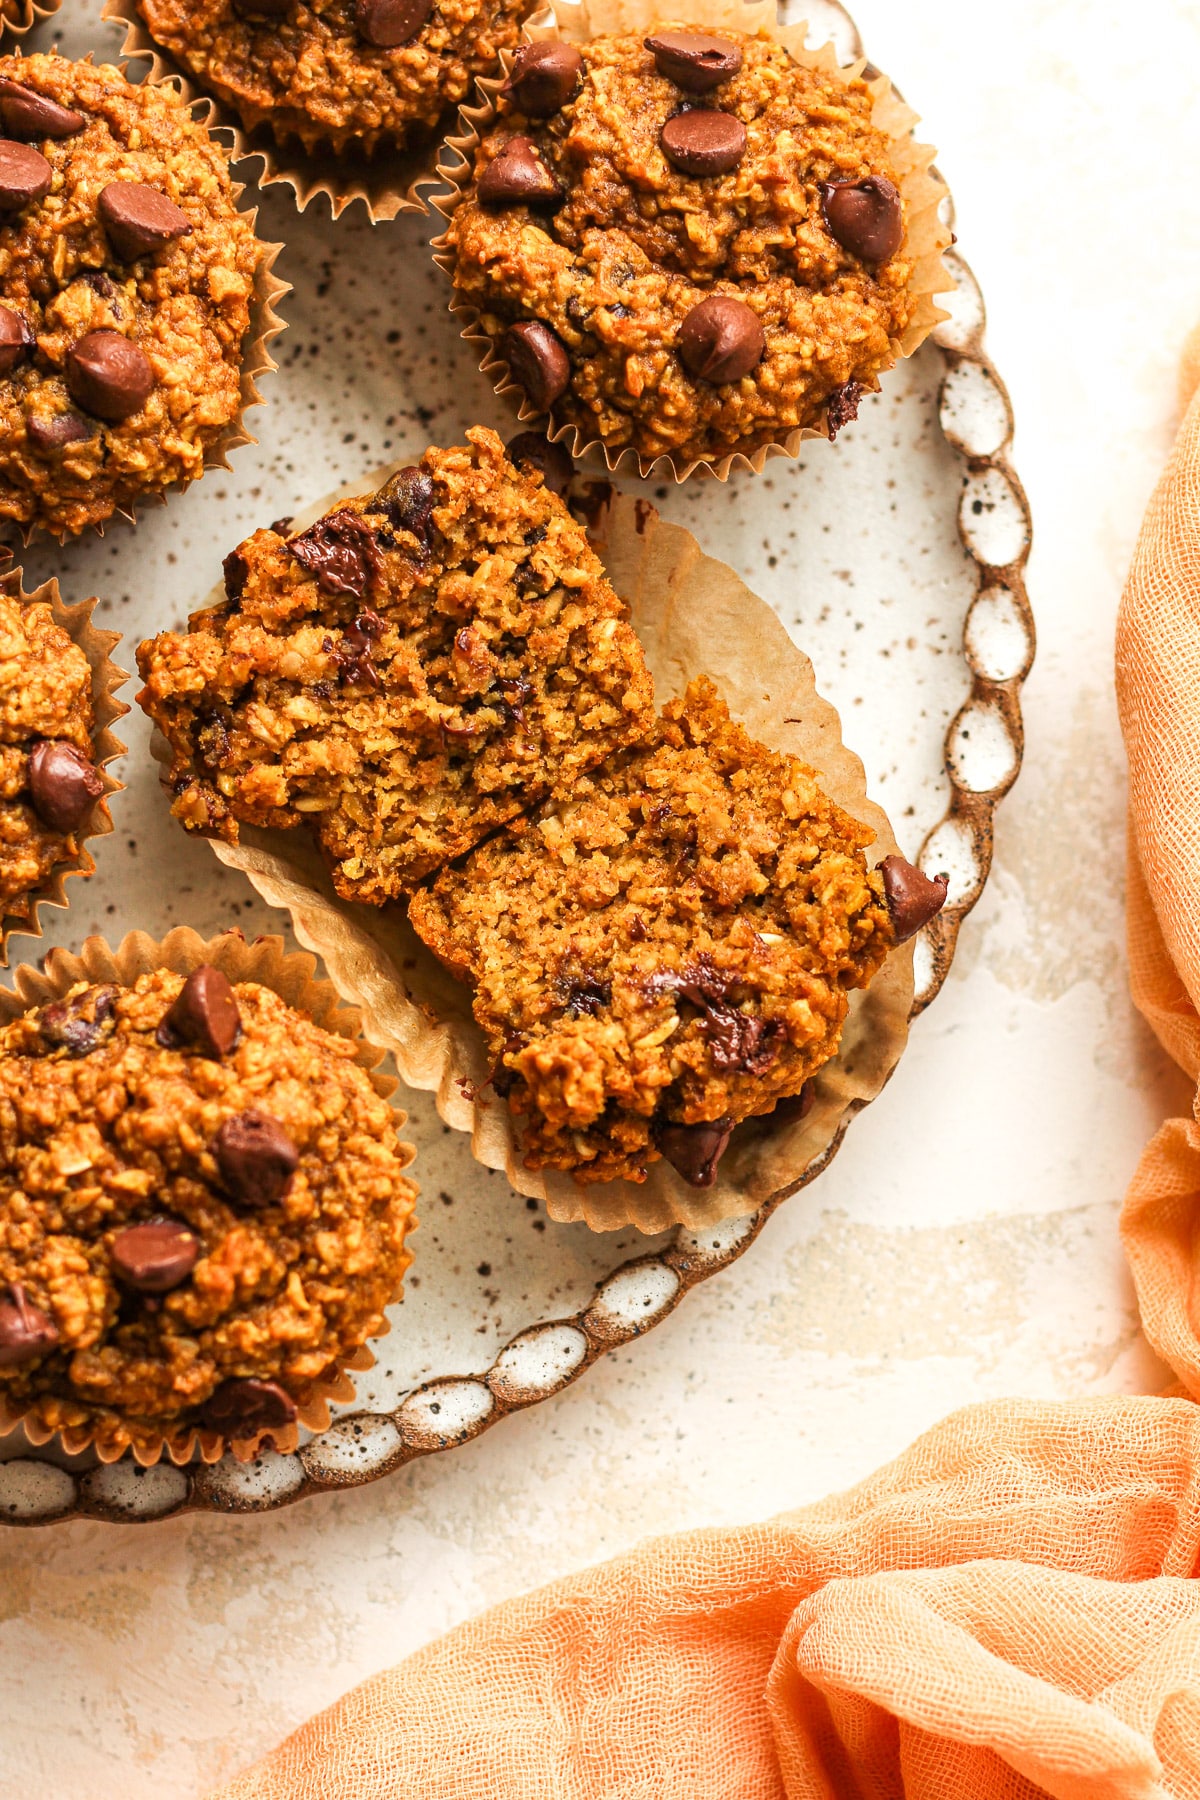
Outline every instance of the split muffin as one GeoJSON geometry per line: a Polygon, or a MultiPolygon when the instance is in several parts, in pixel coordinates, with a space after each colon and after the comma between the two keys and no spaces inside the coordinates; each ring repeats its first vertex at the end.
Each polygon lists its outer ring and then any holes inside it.
{"type": "Polygon", "coordinates": [[[242,407],[241,368],[250,328],[255,276],[262,250],[249,219],[237,213],[226,156],[171,88],[131,84],[116,67],[36,55],[0,57],[0,517],[62,537],[96,525],[142,498],[200,476],[208,453],[230,432],[242,407]]]}
{"type": "Polygon", "coordinates": [[[108,1456],[131,1444],[145,1458],[199,1430],[232,1442],[286,1430],[379,1326],[410,1259],[405,1243],[416,1191],[403,1172],[412,1152],[398,1141],[392,1112],[355,1059],[355,1044],[320,1028],[259,983],[237,982],[206,965],[185,978],[165,969],[141,976],[132,986],[82,984],[0,1030],[0,1404],[52,1431],[84,1432],[108,1456]]]}
{"type": "Polygon", "coordinates": [[[164,633],[140,646],[141,703],[170,744],[173,813],[189,830],[236,840],[240,825],[312,829],[341,897],[379,905],[408,895],[429,873],[652,728],[652,684],[640,646],[583,530],[531,462],[514,468],[494,432],[474,428],[465,447],[427,451],[419,466],[398,471],[379,492],[343,503],[300,534],[279,527],[258,531],[225,560],[226,600],[192,619],[187,633],[164,633]]]}

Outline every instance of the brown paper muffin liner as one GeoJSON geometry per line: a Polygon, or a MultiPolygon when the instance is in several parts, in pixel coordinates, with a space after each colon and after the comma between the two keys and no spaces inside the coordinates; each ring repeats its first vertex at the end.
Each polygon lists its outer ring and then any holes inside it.
{"type": "MultiPolygon", "coordinates": [[[[128,933],[114,949],[100,936],[88,936],[78,954],[56,947],[39,967],[24,964],[13,972],[14,989],[0,988],[0,1025],[63,996],[78,980],[132,986],[141,975],[163,968],[186,975],[202,964],[213,964],[233,982],[253,982],[268,988],[327,1032],[356,1042],[356,1062],[367,1072],[379,1097],[389,1099],[398,1087],[395,1078],[378,1069],[387,1052],[362,1036],[363,1016],[357,1008],[343,1006],[333,983],[314,978],[315,958],[303,953],[286,951],[281,937],[262,937],[249,944],[237,929],[205,941],[189,927],[177,927],[159,942],[140,930],[128,933]]],[[[229,1451],[240,1461],[251,1460],[268,1443],[282,1453],[296,1450],[300,1425],[317,1432],[329,1427],[329,1403],[352,1401],[356,1395],[347,1371],[369,1370],[376,1358],[367,1343],[317,1384],[292,1426],[235,1439],[198,1427],[139,1435],[117,1433],[98,1441],[94,1424],[53,1430],[37,1417],[37,1405],[12,1411],[0,1394],[0,1437],[22,1424],[29,1442],[40,1447],[56,1436],[68,1455],[92,1449],[102,1463],[114,1462],[129,1449],[142,1467],[156,1464],[164,1453],[179,1466],[196,1456],[210,1464],[229,1451]]],[[[411,1164],[415,1150],[402,1142],[405,1168],[411,1164]]],[[[402,1129],[408,1115],[396,1109],[396,1128],[402,1129]]],[[[386,1335],[390,1325],[386,1318],[376,1338],[386,1335]]],[[[417,1228],[414,1216],[407,1230],[417,1228]]]]}
{"type": "MultiPolygon", "coordinates": [[[[452,1128],[470,1132],[476,1160],[503,1173],[519,1193],[542,1200],[551,1218],[607,1230],[630,1225],[651,1233],[680,1222],[694,1229],[755,1211],[768,1197],[796,1189],[837,1138],[847,1119],[880,1091],[904,1049],[914,988],[911,944],[894,950],[868,989],[852,995],[840,1053],[814,1077],[804,1118],[748,1120],[735,1130],[713,1189],[692,1189],[665,1160],[652,1165],[646,1183],[617,1182],[580,1187],[563,1171],[528,1171],[522,1163],[508,1107],[487,1085],[490,1058],[472,1014],[470,990],[451,976],[411,930],[404,907],[373,908],[337,898],[319,850],[302,831],[265,831],[243,826],[238,844],[211,844],[221,862],[244,873],[268,904],[288,909],[297,939],[320,954],[338,991],[362,1009],[368,1035],[391,1051],[405,1083],[433,1093],[439,1114],[452,1128]]],[[[875,861],[899,849],[887,816],[867,795],[863,765],[842,743],[837,712],[817,692],[812,666],[765,603],[726,565],[704,554],[690,532],[661,520],[655,509],[602,483],[590,484],[591,534],[617,592],[627,601],[654,678],[659,706],[700,674],[712,674],[733,715],[759,741],[811,764],[829,795],[876,832],[875,861]]],[[[299,531],[339,501],[383,483],[394,464],[307,509],[293,527],[299,531]]],[[[153,752],[165,764],[171,755],[157,732],[153,752]]]]}
{"type": "MultiPolygon", "coordinates": [[[[668,0],[549,0],[523,27],[529,41],[563,40],[582,44],[592,37],[651,30],[656,23],[685,19],[692,27],[774,37],[798,64],[847,83],[871,68],[864,58],[840,67],[832,43],[813,50],[806,47],[807,25],[783,25],[777,17],[775,0],[692,0],[674,8],[668,0]]],[[[941,259],[953,236],[939,216],[947,188],[931,167],[936,151],[915,141],[911,133],[920,116],[903,102],[885,75],[873,73],[868,83],[874,99],[872,122],[888,136],[906,210],[909,248],[914,267],[908,291],[916,303],[907,330],[894,345],[894,358],[911,356],[945,314],[935,297],[955,286],[941,259]]],[[[680,461],[668,453],[649,459],[630,446],[617,450],[567,422],[547,432],[577,459],[599,449],[609,469],[664,479],[667,473],[679,484],[698,470],[724,481],[736,467],[760,473],[771,456],[797,457],[804,440],[829,437],[826,423],[819,427],[801,427],[751,452],[734,451],[717,458],[680,461]]],[[[480,103],[459,108],[460,133],[447,138],[436,171],[451,193],[433,198],[432,205],[448,220],[463,197],[461,184],[470,179],[479,142],[497,115],[496,97],[512,65],[512,54],[502,52],[503,76],[477,80],[480,103]]],[[[492,379],[495,393],[510,399],[521,421],[541,420],[481,325],[478,307],[455,296],[448,309],[463,322],[462,339],[483,349],[480,371],[492,379]]],[[[432,241],[435,262],[452,279],[454,258],[443,234],[432,241]]]]}
{"type": "Polygon", "coordinates": [[[10,937],[21,935],[39,937],[43,933],[39,915],[42,905],[66,908],[69,904],[64,883],[73,876],[91,876],[96,865],[86,845],[90,839],[111,833],[114,827],[108,804],[109,797],[125,788],[106,766],[125,753],[126,747],[111,731],[112,724],[131,710],[115,696],[129,676],[111,660],[111,653],[120,642],[121,633],[99,629],[92,620],[98,601],[93,597],[70,606],[63,601],[56,579],[49,580],[27,594],[22,588],[22,570],[17,567],[0,576],[0,591],[26,606],[36,603],[49,604],[54,621],[84,654],[90,667],[94,720],[92,761],[104,778],[105,794],[96,802],[86,826],[76,835],[76,853],[56,864],[45,881],[29,893],[26,912],[0,911],[0,966],[8,966],[10,937]]]}
{"type": "Polygon", "coordinates": [[[330,149],[306,151],[297,139],[281,144],[266,124],[248,132],[236,110],[200,87],[192,73],[158,46],[145,27],[134,0],[105,0],[101,19],[122,24],[125,30],[122,55],[150,61],[149,81],[175,85],[190,103],[208,108],[200,117],[232,138],[231,160],[255,159],[262,166],[255,185],[264,189],[280,183],[290,188],[301,213],[321,194],[328,198],[335,220],[354,201],[364,202],[372,224],[391,219],[403,212],[427,213],[428,206],[418,189],[438,184],[438,134],[415,150],[388,149],[370,157],[350,150],[339,155],[330,149]]]}
{"type": "Polygon", "coordinates": [[[0,0],[0,48],[6,48],[5,40],[9,37],[20,37],[25,35],[36,25],[55,15],[59,10],[63,0],[0,0]]]}

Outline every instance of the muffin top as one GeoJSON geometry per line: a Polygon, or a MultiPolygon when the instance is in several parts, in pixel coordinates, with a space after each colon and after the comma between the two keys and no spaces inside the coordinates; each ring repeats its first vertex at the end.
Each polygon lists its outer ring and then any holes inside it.
{"type": "Polygon", "coordinates": [[[232,0],[138,0],[138,9],[152,38],[204,87],[235,108],[249,130],[265,122],[280,140],[299,138],[307,150],[326,143],[339,152],[351,145],[369,154],[381,143],[413,148],[428,140],[441,117],[469,95],[474,77],[495,71],[501,51],[516,46],[521,24],[536,0],[419,0],[232,0]]]}
{"type": "Polygon", "coordinates": [[[267,988],[204,968],[187,977],[163,970],[141,976],[133,987],[83,985],[0,1030],[0,1394],[11,1412],[32,1412],[50,1429],[90,1427],[101,1449],[156,1448],[164,1438],[204,1426],[231,1440],[286,1426],[343,1360],[377,1330],[410,1258],[404,1246],[416,1190],[402,1172],[411,1154],[397,1139],[393,1111],[355,1060],[356,1045],[315,1025],[267,988]]]}
{"type": "Polygon", "coordinates": [[[95,722],[91,671],[86,655],[54,620],[50,604],[24,601],[0,588],[0,914],[27,920],[37,893],[58,863],[77,855],[78,835],[105,789],[103,781],[93,763],[95,722]]]}
{"type": "Polygon", "coordinates": [[[170,88],[131,84],[115,67],[40,55],[0,58],[0,516],[62,536],[99,523],[143,494],[198,477],[209,449],[236,419],[241,406],[241,359],[260,248],[249,221],[237,214],[225,155],[170,88]]]}
{"type": "Polygon", "coordinates": [[[905,209],[887,137],[872,124],[873,100],[868,83],[802,67],[768,38],[661,27],[650,39],[634,34],[523,47],[501,96],[499,117],[479,145],[472,181],[446,233],[456,288],[473,306],[531,404],[617,451],[629,445],[645,459],[668,453],[681,462],[752,450],[807,425],[835,435],[896,355],[911,312],[905,209]]]}
{"type": "Polygon", "coordinates": [[[378,493],[342,503],[306,530],[289,537],[285,524],[256,532],[225,560],[227,601],[192,618],[188,633],[164,633],[140,646],[138,664],[146,684],[138,699],[172,746],[173,810],[186,828],[236,838],[239,824],[312,827],[343,897],[378,904],[404,896],[429,874],[520,811],[651,728],[652,681],[621,602],[579,524],[537,472],[515,470],[495,433],[476,427],[467,446],[426,452],[419,467],[400,469],[378,493]]]}

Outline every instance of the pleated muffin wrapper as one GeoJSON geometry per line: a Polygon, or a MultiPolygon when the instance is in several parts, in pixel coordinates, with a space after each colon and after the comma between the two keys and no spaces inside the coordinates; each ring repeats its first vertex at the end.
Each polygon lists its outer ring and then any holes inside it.
{"type": "Polygon", "coordinates": [[[371,156],[352,148],[338,154],[329,146],[306,149],[298,137],[280,141],[267,123],[248,130],[236,108],[203,88],[190,70],[161,47],[149,33],[134,0],[105,0],[101,18],[124,26],[123,55],[151,62],[150,81],[173,83],[190,100],[205,105],[207,123],[232,139],[232,161],[254,159],[261,167],[255,184],[263,189],[282,184],[292,190],[298,210],[302,212],[320,195],[328,199],[334,219],[357,200],[365,205],[372,224],[389,220],[404,212],[428,213],[429,208],[419,190],[439,185],[437,162],[442,140],[437,129],[418,148],[381,147],[371,156]]]}
{"type": "MultiPolygon", "coordinates": [[[[645,1184],[621,1181],[582,1187],[566,1172],[525,1168],[508,1106],[487,1084],[491,1059],[471,1009],[471,990],[455,980],[413,932],[403,905],[374,908],[336,896],[323,858],[306,831],[241,827],[239,843],[211,842],[221,862],[244,873],[268,904],[288,909],[297,939],[320,955],[338,991],[362,1009],[368,1036],[391,1050],[403,1082],[432,1094],[446,1124],[471,1134],[473,1155],[486,1167],[504,1172],[518,1193],[542,1200],[551,1219],[604,1231],[631,1225],[652,1233],[679,1222],[694,1229],[753,1212],[769,1198],[794,1190],[816,1173],[852,1115],[881,1091],[904,1049],[914,989],[911,944],[894,949],[868,989],[852,993],[840,1054],[815,1075],[805,1116],[746,1121],[735,1130],[712,1189],[694,1189],[664,1160],[652,1164],[645,1184]]],[[[813,668],[766,604],[726,565],[704,554],[690,532],[661,520],[652,507],[599,482],[584,496],[591,535],[617,593],[627,602],[655,682],[658,707],[699,675],[712,675],[735,718],[768,747],[797,756],[815,770],[825,791],[877,834],[870,855],[876,862],[899,850],[888,817],[867,795],[863,765],[842,743],[837,712],[817,692],[813,668]]],[[[310,507],[292,526],[298,532],[342,500],[377,488],[399,465],[391,465],[310,507]]],[[[166,766],[171,751],[155,731],[153,753],[166,766]]],[[[216,604],[225,592],[220,587],[201,604],[216,604]]]]}
{"type": "Polygon", "coordinates": [[[33,0],[0,0],[0,53],[11,48],[10,39],[24,36],[37,25],[54,16],[60,9],[63,0],[49,0],[48,4],[33,0]]]}
{"type": "MultiPolygon", "coordinates": [[[[777,18],[775,0],[691,0],[674,8],[664,0],[552,0],[525,22],[525,39],[585,44],[589,39],[670,25],[752,36],[761,32],[781,44],[796,63],[847,84],[871,67],[864,57],[842,67],[830,42],[814,50],[806,47],[807,25],[784,25],[777,18]]],[[[872,123],[887,136],[905,207],[908,255],[914,267],[907,290],[914,303],[907,330],[893,342],[893,361],[913,354],[945,313],[935,298],[955,286],[941,259],[953,236],[939,214],[948,189],[931,168],[936,150],[916,142],[911,133],[920,116],[895,93],[887,76],[875,72],[867,82],[873,97],[872,123]]],[[[699,471],[725,481],[735,468],[760,473],[769,457],[797,458],[805,440],[830,437],[826,421],[817,427],[796,428],[751,451],[732,450],[716,457],[685,460],[666,451],[651,459],[630,446],[611,446],[570,423],[550,422],[546,433],[578,459],[599,451],[610,471],[682,482],[699,471]]],[[[480,104],[459,109],[459,133],[447,139],[436,172],[451,191],[433,198],[434,208],[449,220],[471,182],[478,146],[498,115],[496,98],[514,58],[502,52],[503,77],[477,80],[480,104]]],[[[482,325],[478,307],[454,293],[449,309],[462,323],[462,340],[482,348],[481,372],[492,380],[495,392],[516,406],[521,421],[542,421],[482,325]]],[[[432,241],[435,261],[452,280],[455,256],[444,235],[432,241]]]]}
{"type": "MultiPolygon", "coordinates": [[[[363,1017],[359,1009],[345,1006],[334,983],[314,977],[314,958],[302,952],[288,952],[281,937],[262,937],[249,944],[238,930],[227,932],[207,941],[189,927],[176,927],[161,942],[140,931],[129,932],[114,949],[99,935],[87,938],[78,954],[56,947],[39,967],[24,964],[13,972],[13,988],[0,988],[0,1025],[63,997],[76,982],[132,986],[142,974],[164,969],[185,975],[207,963],[222,971],[232,983],[252,982],[268,988],[327,1032],[355,1043],[357,1064],[366,1071],[378,1096],[389,1100],[399,1084],[379,1067],[387,1052],[363,1036],[363,1017]]],[[[329,1427],[331,1403],[354,1401],[355,1392],[349,1371],[362,1372],[374,1366],[375,1354],[366,1342],[355,1353],[309,1384],[294,1425],[233,1439],[201,1426],[131,1427],[112,1413],[55,1430],[38,1417],[38,1402],[11,1409],[0,1386],[0,1437],[21,1426],[29,1442],[37,1447],[56,1439],[69,1455],[92,1450],[102,1464],[115,1461],[129,1450],[138,1464],[152,1467],[164,1454],[179,1466],[197,1458],[211,1464],[230,1451],[239,1461],[249,1461],[265,1447],[286,1453],[296,1450],[301,1426],[317,1433],[329,1427]]],[[[399,1145],[406,1170],[416,1154],[412,1145],[399,1145]]],[[[394,1122],[401,1131],[408,1115],[397,1108],[394,1122]]],[[[387,1334],[391,1326],[385,1315],[375,1340],[387,1334]]],[[[405,1236],[417,1227],[416,1216],[410,1216],[405,1236]]]]}
{"type": "Polygon", "coordinates": [[[90,840],[111,833],[114,828],[108,800],[125,787],[106,766],[125,753],[126,747],[111,730],[113,723],[131,710],[127,704],[115,697],[129,675],[112,660],[112,653],[121,640],[121,633],[99,629],[92,618],[98,600],[94,597],[69,605],[63,599],[56,580],[50,579],[27,594],[22,587],[22,570],[17,567],[0,576],[0,591],[26,608],[38,602],[49,605],[55,623],[62,628],[86,657],[91,674],[91,690],[94,719],[91,760],[104,781],[104,790],[80,830],[72,835],[76,851],[55,864],[45,880],[29,892],[26,912],[7,911],[0,903],[0,966],[8,967],[10,938],[17,936],[41,937],[40,909],[44,906],[65,908],[70,904],[64,886],[71,877],[93,875],[96,866],[88,845],[90,840]]]}

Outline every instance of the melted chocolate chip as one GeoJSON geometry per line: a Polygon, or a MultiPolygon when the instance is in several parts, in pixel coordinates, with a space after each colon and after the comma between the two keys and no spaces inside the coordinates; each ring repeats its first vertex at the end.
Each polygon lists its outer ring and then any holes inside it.
{"type": "Polygon", "coordinates": [[[662,31],[644,40],[645,47],[652,52],[658,73],[688,93],[705,93],[736,75],[742,67],[743,53],[739,45],[728,39],[701,33],[682,31],[662,31]]]}
{"type": "Polygon", "coordinates": [[[381,678],[371,659],[370,653],[373,642],[381,636],[385,628],[384,620],[372,609],[364,609],[355,619],[332,652],[338,665],[340,680],[351,685],[368,685],[378,689],[381,685],[381,678]]]}
{"type": "Polygon", "coordinates": [[[901,197],[893,183],[884,176],[873,175],[857,183],[823,183],[821,189],[822,212],[829,232],[840,245],[864,262],[878,266],[895,255],[903,241],[903,218],[901,197]]]}
{"type": "Polygon", "coordinates": [[[318,521],[306,531],[288,542],[288,551],[308,572],[316,577],[322,590],[333,595],[348,594],[360,600],[364,599],[368,588],[381,572],[380,554],[373,532],[360,515],[346,510],[340,510],[318,521]]]}
{"type": "Polygon", "coordinates": [[[392,49],[408,43],[418,35],[432,10],[432,0],[356,0],[354,15],[357,32],[365,43],[373,48],[392,49]]]}
{"type": "Polygon", "coordinates": [[[201,1416],[203,1424],[229,1438],[248,1438],[269,1430],[280,1430],[297,1420],[297,1406],[290,1396],[278,1383],[254,1378],[243,1378],[224,1381],[203,1406],[201,1416]]]}
{"type": "Polygon", "coordinates": [[[8,1368],[21,1366],[49,1353],[60,1341],[56,1325],[49,1315],[30,1301],[22,1284],[14,1282],[0,1289],[0,1367],[8,1368]]]}
{"type": "Polygon", "coordinates": [[[200,1245],[194,1234],[181,1222],[167,1218],[157,1218],[132,1225],[118,1232],[111,1242],[110,1255],[114,1273],[126,1285],[141,1293],[162,1294],[179,1286],[191,1273],[199,1257],[200,1245]]]}
{"type": "Polygon", "coordinates": [[[99,192],[97,211],[114,252],[122,261],[133,261],[193,232],[193,227],[186,214],[158,189],[143,183],[110,182],[99,192]]]}
{"type": "Polygon", "coordinates": [[[51,187],[53,173],[51,165],[42,154],[28,145],[9,139],[0,139],[0,214],[7,215],[21,211],[25,206],[45,196],[51,187]]]}
{"type": "Polygon", "coordinates": [[[574,46],[560,42],[543,42],[523,45],[516,52],[511,71],[500,93],[531,119],[547,117],[560,110],[573,95],[578,85],[582,67],[582,55],[574,46]]]}
{"type": "Polygon", "coordinates": [[[861,383],[852,380],[841,385],[833,390],[827,402],[826,417],[829,441],[833,442],[842,429],[857,418],[859,405],[864,391],[861,383]]]}
{"type": "Polygon", "coordinates": [[[224,973],[211,965],[202,965],[190,974],[158,1027],[157,1040],[164,1048],[176,1048],[185,1045],[210,1059],[219,1060],[235,1047],[241,1035],[240,1014],[234,989],[224,973]]]}
{"type": "Polygon", "coordinates": [[[804,1119],[812,1109],[816,1096],[815,1083],[809,1078],[797,1094],[786,1096],[777,1101],[769,1116],[772,1124],[787,1127],[804,1119]]]}
{"type": "Polygon", "coordinates": [[[95,802],[104,792],[103,779],[89,760],[72,744],[59,740],[45,740],[35,745],[29,755],[29,776],[31,803],[39,818],[54,831],[66,834],[75,831],[88,815],[95,802]]]}
{"type": "Polygon", "coordinates": [[[75,414],[66,413],[44,420],[32,418],[27,421],[26,429],[28,438],[34,449],[44,454],[50,454],[60,451],[73,443],[85,441],[92,436],[96,428],[75,414]]]}
{"type": "Polygon", "coordinates": [[[222,566],[225,592],[228,599],[236,601],[241,598],[249,575],[249,564],[240,550],[235,549],[225,556],[222,566]]]}
{"type": "Polygon", "coordinates": [[[28,87],[10,79],[0,80],[0,125],[8,138],[21,141],[60,140],[76,135],[84,129],[87,121],[83,115],[60,104],[28,87]]]}
{"type": "Polygon", "coordinates": [[[563,200],[564,190],[549,168],[543,163],[529,137],[517,135],[510,139],[482,173],[477,185],[477,196],[482,203],[496,205],[527,204],[533,206],[554,204],[563,200]]]}
{"type": "Polygon", "coordinates": [[[8,374],[28,356],[33,347],[33,336],[23,316],[16,310],[6,305],[0,305],[0,374],[8,374]]]}
{"type": "Polygon", "coordinates": [[[893,854],[884,859],[879,866],[884,886],[886,901],[897,944],[907,941],[940,912],[947,898],[949,882],[948,875],[942,874],[930,878],[899,855],[893,854]]]}
{"type": "Polygon", "coordinates": [[[574,473],[574,463],[566,449],[560,443],[553,443],[540,433],[530,431],[519,433],[509,441],[506,452],[509,460],[515,466],[535,469],[542,477],[545,487],[562,497],[568,492],[574,473]]]}
{"type": "Polygon", "coordinates": [[[69,350],[67,361],[67,385],[72,397],[84,410],[105,421],[119,422],[137,413],[144,406],[154,387],[154,374],[148,359],[138,345],[111,329],[98,329],[87,333],[69,350]]]}
{"type": "Polygon", "coordinates": [[[568,978],[563,982],[562,991],[567,1016],[574,1018],[585,1016],[594,1017],[611,1005],[612,995],[611,983],[596,977],[568,978]]]}
{"type": "Polygon", "coordinates": [[[781,1021],[743,1014],[734,1007],[717,1003],[708,1007],[698,1027],[708,1043],[711,1059],[715,1068],[757,1076],[763,1074],[777,1061],[786,1040],[786,1033],[781,1021]]]}
{"type": "Polygon", "coordinates": [[[671,116],[664,124],[660,142],[665,155],[675,168],[687,174],[699,177],[722,174],[736,167],[746,151],[746,130],[741,121],[732,114],[703,108],[697,108],[671,116]]]}
{"type": "Polygon", "coordinates": [[[284,1128],[272,1117],[252,1109],[226,1120],[217,1133],[214,1149],[222,1180],[233,1199],[243,1205],[254,1208],[272,1205],[284,1196],[299,1161],[298,1152],[284,1128]]]}
{"type": "Polygon", "coordinates": [[[751,373],[765,354],[765,339],[758,317],[746,304],[729,296],[714,295],[700,302],[685,317],[679,330],[678,349],[681,360],[692,374],[715,385],[729,384],[740,380],[751,373]]]}
{"type": "Polygon", "coordinates": [[[383,512],[395,528],[408,531],[423,544],[428,544],[432,528],[432,511],[434,500],[434,485],[430,474],[417,467],[408,467],[398,471],[380,492],[372,508],[383,512]]]}
{"type": "Polygon", "coordinates": [[[70,999],[53,1003],[43,1008],[38,1016],[38,1036],[50,1051],[64,1050],[73,1058],[89,1054],[95,1050],[113,1020],[118,989],[114,986],[107,984],[88,988],[70,999]]]}
{"type": "Polygon", "coordinates": [[[661,1124],[655,1132],[656,1142],[663,1156],[692,1187],[707,1188],[715,1184],[719,1162],[728,1144],[733,1128],[733,1120],[727,1116],[717,1120],[689,1125],[679,1124],[661,1124]]]}
{"type": "Polygon", "coordinates": [[[531,404],[539,411],[548,411],[567,389],[570,379],[570,364],[566,350],[556,334],[541,321],[526,321],[510,327],[503,340],[503,352],[514,378],[524,391],[531,404]]]}

